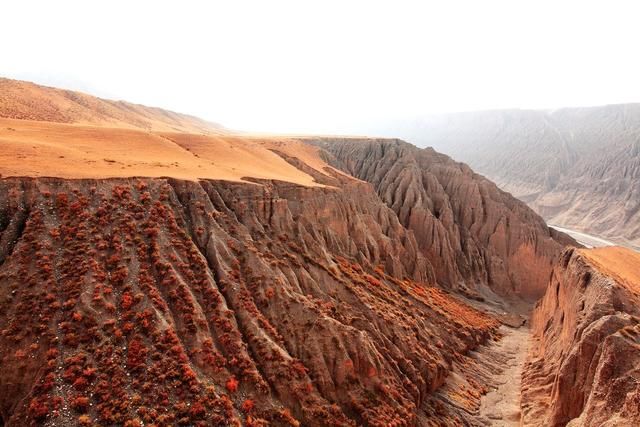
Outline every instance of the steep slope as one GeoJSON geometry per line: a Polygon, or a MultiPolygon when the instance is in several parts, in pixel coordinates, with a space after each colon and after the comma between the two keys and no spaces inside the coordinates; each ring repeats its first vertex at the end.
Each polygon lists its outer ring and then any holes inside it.
{"type": "Polygon", "coordinates": [[[549,111],[506,110],[442,115],[392,125],[395,135],[402,136],[419,145],[430,145],[458,160],[463,161],[498,184],[502,188],[526,202],[550,223],[604,237],[622,244],[640,247],[640,103],[586,108],[571,108],[549,111]]]}
{"type": "Polygon", "coordinates": [[[611,247],[587,250],[567,250],[553,272],[544,298],[537,304],[532,317],[533,341],[523,379],[522,397],[525,404],[523,408],[523,421],[526,426],[630,426],[640,424],[640,389],[638,382],[640,369],[640,255],[628,249],[611,247]]]}
{"type": "Polygon", "coordinates": [[[229,133],[219,125],[198,118],[161,109],[126,102],[103,99],[78,92],[37,85],[33,83],[0,78],[0,117],[6,118],[63,123],[136,129],[151,131],[179,132],[213,134],[229,133]]]}
{"type": "Polygon", "coordinates": [[[429,271],[413,237],[367,185],[351,180],[340,189],[303,187],[291,183],[264,182],[260,185],[214,181],[199,182],[159,179],[68,180],[11,178],[0,180],[0,355],[0,413],[4,426],[113,424],[202,425],[219,424],[272,425],[458,425],[465,420],[430,397],[446,378],[452,362],[494,335],[499,322],[425,282],[429,271]]]}
{"type": "Polygon", "coordinates": [[[476,174],[468,167],[430,149],[420,149],[399,140],[356,141],[344,139],[319,141],[320,145],[333,155],[336,166],[358,178],[372,183],[382,200],[393,209],[404,226],[415,233],[420,249],[435,267],[438,282],[472,296],[498,294],[504,297],[513,297],[534,300],[542,295],[555,258],[565,244],[572,244],[571,239],[548,228],[542,219],[521,202],[499,189],[491,182],[476,174]]]}

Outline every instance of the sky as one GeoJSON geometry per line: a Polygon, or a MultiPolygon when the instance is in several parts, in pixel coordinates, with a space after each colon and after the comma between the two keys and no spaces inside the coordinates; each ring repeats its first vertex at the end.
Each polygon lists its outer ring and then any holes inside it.
{"type": "Polygon", "coordinates": [[[107,98],[120,99],[192,114],[237,129],[260,132],[359,134],[373,123],[434,113],[505,108],[553,108],[631,102],[640,102],[640,58],[638,54],[640,1],[507,0],[459,1],[294,0],[230,1],[38,1],[23,0],[3,2],[0,23],[0,76],[82,91],[107,98]]]}

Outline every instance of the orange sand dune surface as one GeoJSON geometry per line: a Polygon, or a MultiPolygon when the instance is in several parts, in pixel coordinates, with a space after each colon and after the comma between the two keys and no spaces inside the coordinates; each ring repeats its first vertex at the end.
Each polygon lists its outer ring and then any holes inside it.
{"type": "Polygon", "coordinates": [[[218,125],[195,117],[166,110],[122,101],[103,99],[79,92],[48,87],[22,81],[0,78],[0,117],[17,119],[111,127],[137,129],[150,131],[224,134],[230,132],[218,125]]]}
{"type": "Polygon", "coordinates": [[[239,181],[246,177],[287,181],[309,186],[318,185],[311,176],[293,166],[271,150],[275,149],[298,158],[320,172],[328,165],[317,155],[317,150],[294,139],[272,137],[210,136],[172,133],[158,134],[132,129],[97,127],[12,119],[0,119],[0,175],[4,177],[11,176],[46,176],[66,178],[100,178],[137,176],[154,177],[171,177],[193,180],[201,178],[239,181]]]}
{"type": "Polygon", "coordinates": [[[640,253],[621,247],[603,247],[592,249],[584,249],[580,251],[598,270],[612,277],[635,292],[640,292],[640,253]]]}

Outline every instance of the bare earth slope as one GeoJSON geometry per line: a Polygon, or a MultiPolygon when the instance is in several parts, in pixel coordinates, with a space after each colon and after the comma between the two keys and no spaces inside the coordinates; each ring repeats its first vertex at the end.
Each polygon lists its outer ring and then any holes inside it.
{"type": "Polygon", "coordinates": [[[533,342],[524,371],[522,392],[524,425],[539,426],[634,426],[640,424],[640,356],[640,254],[625,248],[609,247],[595,249],[567,250],[554,270],[545,295],[535,308],[532,319],[533,342]]]}
{"type": "Polygon", "coordinates": [[[227,133],[221,126],[198,118],[161,109],[126,102],[103,99],[78,92],[37,85],[29,82],[12,80],[0,77],[0,117],[18,119],[98,126],[138,129],[152,131],[180,132],[214,134],[227,133]]]}
{"type": "Polygon", "coordinates": [[[6,426],[47,423],[62,425],[156,423],[160,425],[232,425],[236,419],[246,425],[382,425],[457,425],[464,419],[428,398],[445,380],[451,363],[492,336],[499,322],[425,282],[426,266],[413,237],[368,187],[355,181],[340,190],[304,187],[286,183],[245,184],[216,181],[185,181],[158,179],[69,180],[8,178],[0,181],[1,222],[0,281],[0,416],[6,426]]]}
{"type": "Polygon", "coordinates": [[[505,110],[443,115],[394,125],[395,133],[418,145],[430,145],[456,159],[467,163],[478,172],[485,175],[504,189],[527,203],[550,223],[612,240],[622,244],[640,247],[640,104],[629,104],[586,108],[571,108],[549,111],[505,110]]]}

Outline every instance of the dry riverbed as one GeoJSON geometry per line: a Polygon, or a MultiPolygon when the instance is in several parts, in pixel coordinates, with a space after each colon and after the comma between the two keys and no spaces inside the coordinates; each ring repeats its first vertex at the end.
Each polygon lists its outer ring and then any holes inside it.
{"type": "Polygon", "coordinates": [[[511,426],[519,426],[521,415],[520,411],[521,377],[522,369],[529,346],[530,329],[523,327],[515,329],[506,326],[502,328],[505,334],[503,338],[495,344],[493,350],[504,357],[504,370],[500,373],[495,375],[494,382],[495,386],[485,395],[481,399],[480,413],[481,417],[490,421],[490,425],[498,427],[511,426]]]}

